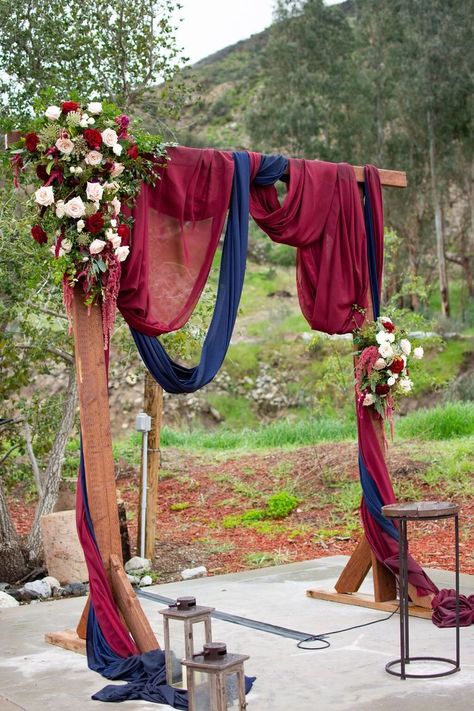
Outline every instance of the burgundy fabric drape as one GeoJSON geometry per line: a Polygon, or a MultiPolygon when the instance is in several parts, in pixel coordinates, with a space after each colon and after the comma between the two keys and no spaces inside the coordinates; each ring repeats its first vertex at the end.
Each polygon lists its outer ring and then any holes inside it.
{"type": "MultiPolygon", "coordinates": [[[[274,186],[251,185],[251,216],[273,241],[297,247],[297,289],[302,312],[312,328],[329,333],[348,333],[363,323],[364,315],[354,307],[367,308],[368,272],[364,219],[358,187],[353,168],[349,165],[296,159],[289,159],[289,179],[287,193],[281,205],[274,186]]],[[[254,173],[258,167],[260,156],[255,153],[251,155],[254,173]]]]}
{"type": "Polygon", "coordinates": [[[127,323],[144,334],[155,336],[181,328],[189,319],[206,283],[223,227],[230,200],[234,167],[232,154],[216,150],[175,147],[168,149],[169,163],[158,171],[161,178],[154,186],[144,184],[133,211],[134,223],[131,254],[123,264],[118,306],[127,323]]]}

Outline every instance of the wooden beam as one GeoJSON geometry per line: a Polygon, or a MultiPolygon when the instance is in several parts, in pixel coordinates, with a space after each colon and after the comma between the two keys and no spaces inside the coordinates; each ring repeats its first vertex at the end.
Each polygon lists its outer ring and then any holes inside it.
{"type": "Polygon", "coordinates": [[[65,649],[86,655],[86,644],[85,639],[80,638],[74,630],[65,630],[63,631],[47,633],[45,635],[45,641],[50,644],[61,647],[65,649]]]}
{"type": "MultiPolygon", "coordinates": [[[[157,513],[157,504],[160,462],[161,457],[160,448],[160,438],[162,421],[163,401],[163,389],[147,371],[145,375],[144,390],[144,410],[151,418],[151,429],[148,435],[147,464],[147,504],[145,538],[145,557],[151,560],[155,559],[155,548],[157,513]]],[[[140,544],[141,518],[141,507],[139,507],[137,542],[137,550],[139,550],[140,544]]],[[[140,503],[143,483],[140,476],[140,489],[138,502],[140,503]]]]}
{"type": "MultiPolygon", "coordinates": [[[[329,591],[317,589],[311,589],[306,592],[308,597],[333,602],[352,605],[389,612],[394,612],[399,606],[399,602],[393,598],[391,601],[375,601],[372,595],[360,593],[346,594],[341,594],[336,591],[329,591]]],[[[433,609],[410,604],[409,607],[409,614],[413,616],[431,620],[433,609]]]]}
{"type": "MultiPolygon", "coordinates": [[[[407,188],[407,177],[406,172],[402,171],[389,170],[381,168],[378,170],[382,186],[396,188],[407,188]]],[[[14,143],[18,142],[21,137],[21,131],[15,131],[8,134],[4,135],[4,144],[6,149],[14,143]]],[[[364,166],[353,165],[356,177],[356,178],[359,183],[364,183],[364,166]]]]}
{"type": "Polygon", "coordinates": [[[139,602],[135,592],[132,587],[124,571],[121,561],[116,554],[111,554],[110,567],[112,589],[116,603],[135,642],[141,653],[161,648],[139,602]]]}
{"type": "Polygon", "coordinates": [[[113,457],[104,345],[102,329],[102,317],[100,307],[96,305],[89,308],[84,305],[82,290],[75,288],[72,308],[76,366],[82,439],[87,486],[88,502],[96,540],[106,570],[109,570],[111,553],[116,554],[121,561],[121,543],[117,505],[114,463],[113,457]]]}
{"type": "Polygon", "coordinates": [[[371,549],[364,534],[359,541],[350,558],[339,577],[334,587],[338,593],[353,593],[358,591],[362,583],[366,577],[371,567],[372,562],[371,555],[371,549]]]}

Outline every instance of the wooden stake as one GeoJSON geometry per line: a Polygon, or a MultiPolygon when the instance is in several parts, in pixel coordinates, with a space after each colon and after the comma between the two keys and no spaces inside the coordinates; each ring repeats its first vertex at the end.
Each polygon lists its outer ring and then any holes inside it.
{"type": "MultiPolygon", "coordinates": [[[[160,449],[160,437],[162,421],[163,401],[163,389],[147,371],[145,376],[144,393],[144,410],[151,418],[152,422],[150,431],[148,435],[147,466],[147,503],[145,545],[145,557],[151,560],[155,559],[155,548],[157,513],[157,502],[161,454],[160,449]]],[[[137,548],[139,548],[141,525],[141,507],[139,510],[137,548]]],[[[140,485],[139,502],[141,497],[143,483],[141,478],[140,485]]]]}

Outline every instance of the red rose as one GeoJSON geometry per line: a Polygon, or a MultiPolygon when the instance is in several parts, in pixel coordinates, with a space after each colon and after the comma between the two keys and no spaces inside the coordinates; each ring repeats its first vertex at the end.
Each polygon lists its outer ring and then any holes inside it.
{"type": "Polygon", "coordinates": [[[86,218],[85,223],[85,229],[92,234],[96,234],[102,230],[104,226],[104,220],[102,216],[98,211],[92,215],[86,218]]]}
{"type": "Polygon", "coordinates": [[[39,136],[35,133],[28,133],[25,137],[25,144],[27,149],[32,152],[36,151],[38,145],[40,141],[40,140],[39,136]]]}
{"type": "Polygon", "coordinates": [[[89,146],[91,148],[96,150],[100,148],[102,142],[102,138],[101,134],[98,130],[94,129],[86,129],[83,135],[85,140],[89,146]]]}
{"type": "Polygon", "coordinates": [[[392,373],[398,374],[401,373],[404,368],[405,364],[403,359],[401,358],[395,358],[389,367],[392,373]]]}
{"type": "Polygon", "coordinates": [[[40,225],[34,225],[31,230],[31,234],[33,238],[37,243],[42,244],[46,243],[47,241],[47,235],[46,233],[40,225]]]}
{"type": "Polygon", "coordinates": [[[387,319],[388,320],[383,319],[382,322],[383,325],[385,330],[390,333],[394,331],[395,330],[395,326],[394,325],[391,321],[387,319]]]}
{"type": "Polygon", "coordinates": [[[43,181],[43,182],[47,182],[49,178],[49,176],[46,170],[46,166],[39,164],[36,168],[36,173],[39,179],[43,181]]]}
{"type": "Polygon", "coordinates": [[[132,159],[137,159],[139,154],[138,147],[136,144],[133,144],[127,151],[128,156],[132,159]]]}
{"type": "Polygon", "coordinates": [[[72,101],[66,101],[62,103],[62,113],[67,114],[67,113],[76,111],[80,108],[80,104],[76,102],[72,101]]]}
{"type": "Polygon", "coordinates": [[[390,390],[390,386],[388,384],[384,383],[380,383],[376,385],[375,392],[380,395],[384,395],[388,394],[390,390]]]}
{"type": "Polygon", "coordinates": [[[117,234],[121,237],[122,241],[128,241],[130,234],[130,230],[127,224],[120,224],[117,229],[117,234]]]}

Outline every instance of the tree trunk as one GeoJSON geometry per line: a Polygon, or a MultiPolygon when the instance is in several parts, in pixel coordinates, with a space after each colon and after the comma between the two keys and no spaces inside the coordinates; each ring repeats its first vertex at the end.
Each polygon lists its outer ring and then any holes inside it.
{"type": "Polygon", "coordinates": [[[43,493],[38,503],[32,528],[28,540],[28,548],[30,559],[35,560],[41,556],[42,548],[42,541],[40,525],[41,517],[53,512],[58,496],[61,473],[66,448],[70,433],[74,424],[77,396],[75,372],[72,366],[69,371],[69,377],[66,397],[63,409],[63,415],[60,427],[56,435],[50,454],[47,467],[43,477],[43,493]]]}
{"type": "Polygon", "coordinates": [[[0,479],[0,582],[14,583],[24,575],[26,566],[20,543],[20,540],[11,517],[4,494],[3,488],[0,479]]]}
{"type": "Polygon", "coordinates": [[[432,189],[432,196],[435,219],[435,224],[438,264],[440,294],[441,296],[441,310],[444,317],[450,317],[450,310],[448,288],[448,280],[445,255],[445,245],[441,203],[439,193],[439,189],[437,177],[436,152],[435,139],[431,111],[428,109],[427,116],[430,172],[432,189]]]}

